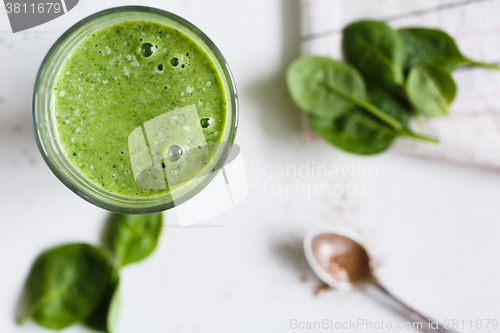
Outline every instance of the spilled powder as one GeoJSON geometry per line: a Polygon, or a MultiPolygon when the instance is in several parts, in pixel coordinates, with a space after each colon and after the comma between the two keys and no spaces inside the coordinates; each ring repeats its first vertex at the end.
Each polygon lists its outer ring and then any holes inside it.
{"type": "Polygon", "coordinates": [[[321,281],[316,286],[313,291],[313,295],[316,296],[325,291],[327,291],[331,289],[331,287],[325,283],[321,281]]]}

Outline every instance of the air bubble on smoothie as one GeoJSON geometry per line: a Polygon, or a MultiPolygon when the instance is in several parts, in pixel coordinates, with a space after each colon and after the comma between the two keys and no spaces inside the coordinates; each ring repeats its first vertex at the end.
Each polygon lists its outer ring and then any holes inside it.
{"type": "Polygon", "coordinates": [[[191,93],[194,92],[195,88],[192,86],[187,86],[186,91],[187,93],[191,93]]]}
{"type": "Polygon", "coordinates": [[[203,128],[207,128],[212,124],[213,120],[209,118],[208,118],[204,117],[206,118],[201,118],[200,123],[201,127],[203,128]]]}
{"type": "Polygon", "coordinates": [[[158,70],[161,71],[163,70],[163,65],[161,64],[158,65],[158,70]]]}
{"type": "Polygon", "coordinates": [[[212,83],[209,81],[207,82],[207,86],[211,86],[212,83]]]}
{"type": "Polygon", "coordinates": [[[116,179],[117,177],[117,173],[115,172],[111,172],[110,176],[111,174],[111,178],[116,179]]]}
{"type": "Polygon", "coordinates": [[[140,50],[140,54],[144,57],[149,57],[155,52],[155,48],[152,44],[148,43],[145,43],[141,45],[140,50]]]}
{"type": "Polygon", "coordinates": [[[166,155],[168,160],[172,162],[176,162],[176,161],[180,160],[183,154],[183,150],[180,146],[176,145],[171,145],[166,151],[166,155]]]}
{"type": "Polygon", "coordinates": [[[174,57],[174,58],[171,59],[171,63],[173,67],[178,66],[179,62],[179,59],[174,57]]]}

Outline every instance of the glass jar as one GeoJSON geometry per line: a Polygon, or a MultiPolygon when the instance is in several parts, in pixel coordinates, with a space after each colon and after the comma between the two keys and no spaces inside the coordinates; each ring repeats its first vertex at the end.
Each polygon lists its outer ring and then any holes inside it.
{"type": "Polygon", "coordinates": [[[59,142],[55,120],[53,87],[60,68],[76,45],[92,32],[109,25],[130,20],[145,20],[164,24],[182,32],[195,41],[211,58],[221,77],[227,104],[225,127],[221,140],[225,144],[217,145],[217,150],[212,153],[212,170],[220,170],[224,164],[230,152],[237,128],[238,112],[238,103],[237,94],[233,78],[227,63],[222,55],[215,45],[203,32],[187,21],[171,13],[154,8],[138,6],[124,6],[101,11],[82,20],[65,32],[55,43],[49,51],[41,65],[35,81],[32,105],[34,132],[41,153],[52,172],[70,189],[88,202],[105,209],[126,214],[147,214],[167,210],[188,200],[205,188],[215,176],[215,173],[206,173],[205,176],[196,178],[170,193],[155,197],[139,198],[134,198],[122,196],[103,190],[91,182],[75,169],[71,163],[67,160],[59,142]]]}

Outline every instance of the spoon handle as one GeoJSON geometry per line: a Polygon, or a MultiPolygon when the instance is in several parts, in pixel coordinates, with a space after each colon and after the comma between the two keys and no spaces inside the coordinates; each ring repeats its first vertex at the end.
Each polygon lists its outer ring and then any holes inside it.
{"type": "Polygon", "coordinates": [[[397,309],[398,309],[406,316],[414,322],[418,322],[422,324],[421,328],[423,332],[430,333],[458,333],[457,331],[450,329],[445,329],[446,326],[428,317],[421,314],[415,310],[404,303],[396,297],[383,286],[377,282],[373,283],[377,289],[390,299],[397,309]],[[433,323],[433,325],[430,324],[433,323]]]}

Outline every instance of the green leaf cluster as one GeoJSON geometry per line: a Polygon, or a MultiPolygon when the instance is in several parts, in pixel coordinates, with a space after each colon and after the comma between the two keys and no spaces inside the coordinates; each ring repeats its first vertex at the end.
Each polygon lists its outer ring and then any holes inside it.
{"type": "Polygon", "coordinates": [[[430,117],[446,115],[456,94],[457,88],[451,74],[458,66],[465,65],[500,69],[497,65],[474,61],[462,55],[452,38],[443,31],[423,28],[410,28],[395,30],[382,21],[363,20],[351,24],[343,30],[342,47],[345,61],[341,62],[327,57],[315,56],[299,58],[290,65],[287,74],[287,85],[294,103],[308,114],[311,126],[322,138],[344,151],[362,155],[376,154],[387,150],[397,137],[406,137],[433,142],[437,140],[416,133],[408,126],[412,116],[425,116],[430,117]]]}
{"type": "Polygon", "coordinates": [[[42,326],[55,330],[63,329],[75,323],[82,323],[93,330],[105,332],[113,332],[117,319],[120,303],[119,283],[120,279],[119,273],[121,268],[128,264],[140,261],[152,253],[156,246],[160,235],[163,223],[162,213],[147,215],[130,215],[112,214],[105,234],[104,249],[98,248],[88,244],[80,243],[65,245],[51,249],[41,254],[35,261],[28,276],[26,283],[26,303],[23,315],[19,321],[23,322],[31,318],[42,326]]]}

